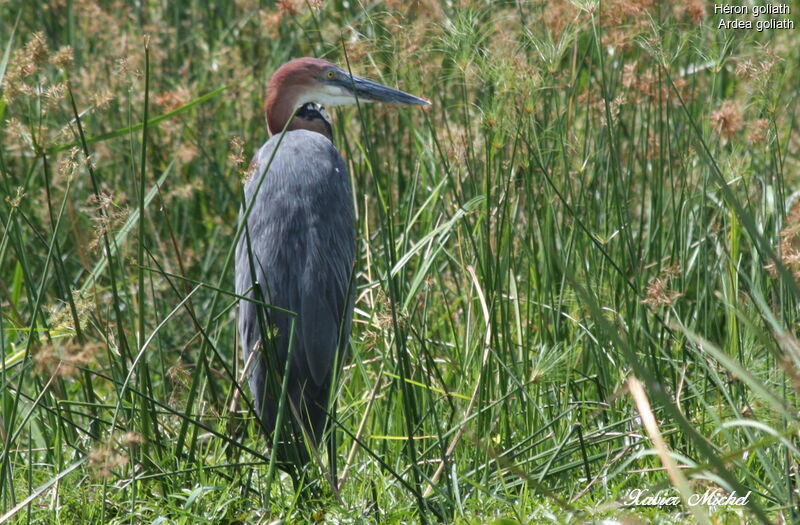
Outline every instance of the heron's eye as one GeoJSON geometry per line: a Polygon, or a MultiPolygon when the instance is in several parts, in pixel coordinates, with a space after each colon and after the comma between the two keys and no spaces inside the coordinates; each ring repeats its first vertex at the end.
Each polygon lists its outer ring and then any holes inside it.
{"type": "Polygon", "coordinates": [[[334,70],[333,72],[332,70],[327,72],[327,78],[330,79],[334,79],[335,75],[334,70]]]}

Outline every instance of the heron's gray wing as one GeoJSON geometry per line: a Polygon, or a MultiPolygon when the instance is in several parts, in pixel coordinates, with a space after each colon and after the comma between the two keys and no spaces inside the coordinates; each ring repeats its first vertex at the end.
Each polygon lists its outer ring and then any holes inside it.
{"type": "MultiPolygon", "coordinates": [[[[352,302],[348,293],[355,248],[352,198],[346,169],[340,156],[328,139],[317,133],[299,130],[286,133],[261,183],[261,175],[269,162],[279,137],[272,137],[257,154],[255,174],[245,187],[246,203],[253,202],[247,224],[256,275],[267,303],[297,312],[293,366],[296,381],[303,383],[309,380],[317,387],[325,390],[337,349],[346,343],[352,312],[352,302]],[[340,327],[345,328],[339,340],[340,327]]],[[[260,331],[253,304],[242,300],[239,326],[246,357],[258,340],[260,331]]],[[[252,286],[245,235],[237,247],[237,292],[242,293],[252,286]]],[[[278,331],[279,353],[285,359],[288,342],[289,316],[269,314],[278,331]]],[[[254,369],[254,376],[264,373],[254,369]]],[[[258,378],[251,378],[252,387],[258,378]]]]}
{"type": "MultiPolygon", "coordinates": [[[[316,385],[322,385],[330,375],[337,348],[344,348],[348,340],[352,306],[348,296],[351,291],[350,283],[354,252],[352,217],[351,202],[343,203],[327,194],[318,205],[332,207],[326,214],[326,220],[313,224],[308,232],[306,260],[300,292],[301,302],[300,320],[306,364],[316,385]]],[[[333,168],[345,174],[343,164],[333,168]]],[[[331,188],[333,194],[342,193],[341,189],[331,188]]],[[[341,182],[330,180],[333,187],[341,182]]]]}
{"type": "Polygon", "coordinates": [[[314,189],[307,193],[308,198],[305,261],[300,287],[301,308],[299,312],[302,341],[303,356],[314,384],[318,386],[325,384],[330,376],[337,350],[345,346],[349,337],[349,328],[352,315],[352,302],[349,297],[355,247],[353,205],[347,170],[341,157],[329,141],[318,134],[310,133],[314,137],[318,153],[304,172],[310,179],[307,185],[314,189]]]}

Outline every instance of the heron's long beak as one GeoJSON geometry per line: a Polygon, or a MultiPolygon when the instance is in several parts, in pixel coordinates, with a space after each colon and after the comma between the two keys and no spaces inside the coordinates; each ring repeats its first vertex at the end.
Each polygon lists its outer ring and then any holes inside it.
{"type": "Polygon", "coordinates": [[[401,91],[369,80],[354,76],[348,77],[345,81],[345,88],[349,90],[356,97],[365,101],[373,101],[391,104],[414,105],[428,106],[432,104],[428,101],[401,91]]]}

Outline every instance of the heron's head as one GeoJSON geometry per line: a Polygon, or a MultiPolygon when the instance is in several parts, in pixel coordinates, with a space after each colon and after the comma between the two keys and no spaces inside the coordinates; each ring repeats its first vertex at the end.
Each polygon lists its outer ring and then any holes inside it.
{"type": "Polygon", "coordinates": [[[350,74],[331,63],[317,58],[298,58],[290,61],[281,66],[273,75],[269,82],[267,91],[266,114],[269,129],[272,134],[280,133],[295,110],[299,110],[295,116],[296,124],[294,120],[288,129],[308,128],[314,129],[313,120],[323,119],[325,126],[330,127],[324,107],[340,106],[360,102],[379,102],[398,105],[430,105],[430,102],[398,90],[350,74]]]}

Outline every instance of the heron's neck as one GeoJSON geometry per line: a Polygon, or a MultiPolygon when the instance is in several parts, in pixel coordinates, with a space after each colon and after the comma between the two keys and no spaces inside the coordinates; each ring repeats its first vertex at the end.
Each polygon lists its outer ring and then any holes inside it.
{"type": "Polygon", "coordinates": [[[284,94],[276,90],[269,89],[267,94],[267,98],[265,108],[266,118],[270,134],[275,135],[281,133],[289,119],[297,99],[297,95],[284,94]]]}
{"type": "Polygon", "coordinates": [[[315,103],[307,103],[300,108],[295,114],[294,118],[289,126],[289,130],[303,129],[319,133],[325,136],[332,142],[332,130],[329,118],[327,113],[323,106],[315,103]]]}
{"type": "Polygon", "coordinates": [[[266,110],[267,121],[270,133],[274,135],[281,133],[286,126],[287,131],[303,129],[319,133],[332,141],[332,129],[327,114],[321,105],[314,103],[306,103],[297,111],[287,127],[286,122],[292,117],[292,111],[287,109],[295,107],[297,96],[283,98],[283,97],[268,98],[266,110]]]}

